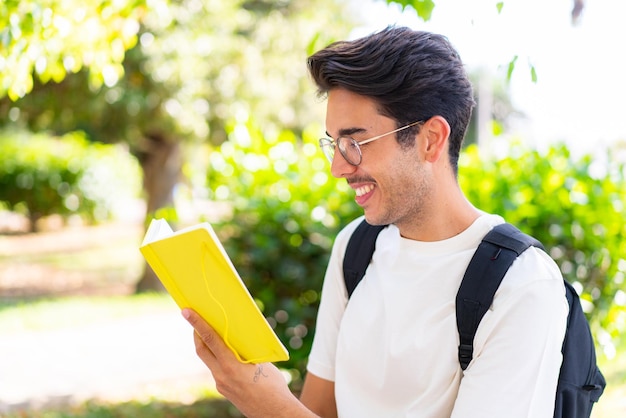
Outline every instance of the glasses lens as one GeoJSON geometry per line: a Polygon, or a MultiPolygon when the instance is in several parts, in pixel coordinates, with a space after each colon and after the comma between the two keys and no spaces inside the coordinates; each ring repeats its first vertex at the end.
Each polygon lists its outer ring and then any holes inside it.
{"type": "Polygon", "coordinates": [[[340,137],[337,141],[339,150],[348,163],[356,166],[360,164],[362,156],[360,148],[357,142],[353,139],[349,137],[340,137]]]}
{"type": "Polygon", "coordinates": [[[334,156],[335,149],[335,145],[333,141],[328,138],[321,138],[319,141],[320,148],[321,148],[324,154],[330,163],[332,163],[334,156]]]}

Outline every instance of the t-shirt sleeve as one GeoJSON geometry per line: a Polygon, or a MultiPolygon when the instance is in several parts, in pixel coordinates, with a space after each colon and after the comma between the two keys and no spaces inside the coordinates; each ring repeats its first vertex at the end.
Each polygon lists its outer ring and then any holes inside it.
{"type": "Polygon", "coordinates": [[[307,370],[319,377],[331,381],[335,381],[335,361],[339,329],[348,299],[343,277],[343,260],[348,240],[358,225],[364,217],[360,217],[349,224],[338,234],[335,240],[326,272],[322,289],[320,304],[317,317],[316,329],[311,351],[308,361],[307,370]]]}
{"type": "Polygon", "coordinates": [[[478,417],[482,418],[499,417],[551,417],[553,413],[558,376],[562,360],[561,349],[566,327],[568,308],[562,276],[556,264],[541,250],[530,248],[514,262],[495,295],[492,306],[480,323],[474,342],[474,357],[463,376],[451,418],[478,417]]]}

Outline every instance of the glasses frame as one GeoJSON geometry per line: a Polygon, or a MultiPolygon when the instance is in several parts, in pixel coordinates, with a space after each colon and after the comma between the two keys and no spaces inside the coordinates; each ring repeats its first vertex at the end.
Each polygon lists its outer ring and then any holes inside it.
{"type": "Polygon", "coordinates": [[[332,164],[334,158],[335,148],[337,148],[344,159],[350,164],[354,166],[360,165],[362,161],[362,152],[360,146],[374,141],[384,137],[423,123],[424,121],[420,120],[382,134],[361,141],[357,141],[350,136],[344,135],[339,137],[335,140],[329,137],[324,137],[319,139],[319,145],[322,151],[331,164],[332,164]],[[346,141],[348,141],[347,145],[353,146],[356,150],[358,154],[358,161],[353,161],[348,157],[345,145],[341,146],[340,144],[346,141]]]}

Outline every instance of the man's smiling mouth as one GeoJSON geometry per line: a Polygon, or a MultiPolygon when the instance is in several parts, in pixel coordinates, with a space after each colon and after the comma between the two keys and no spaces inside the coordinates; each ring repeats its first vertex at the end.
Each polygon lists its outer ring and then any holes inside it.
{"type": "Polygon", "coordinates": [[[369,184],[371,185],[366,185],[355,189],[356,195],[358,197],[362,196],[368,193],[374,189],[374,185],[373,185],[369,184]]]}

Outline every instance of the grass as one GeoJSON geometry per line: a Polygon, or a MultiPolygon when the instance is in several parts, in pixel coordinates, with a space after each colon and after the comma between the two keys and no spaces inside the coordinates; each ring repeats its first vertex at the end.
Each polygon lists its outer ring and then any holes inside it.
{"type": "MultiPolygon", "coordinates": [[[[107,321],[172,311],[174,302],[168,295],[158,294],[137,295],[110,297],[74,297],[50,298],[33,301],[16,301],[0,303],[0,334],[5,338],[29,332],[62,330],[75,327],[93,326],[107,321]]],[[[170,387],[168,392],[154,392],[147,398],[143,394],[141,399],[119,402],[91,400],[77,404],[70,403],[27,406],[3,413],[0,408],[0,415],[4,418],[123,418],[139,417],[146,418],[196,418],[205,417],[220,418],[243,417],[235,408],[212,388],[204,386],[190,388],[186,386],[183,394],[174,393],[179,389],[170,387]]]]}
{"type": "Polygon", "coordinates": [[[21,301],[17,300],[0,302],[0,335],[4,336],[27,331],[55,330],[86,325],[95,325],[112,320],[139,315],[157,313],[171,309],[173,302],[168,295],[158,294],[141,294],[126,296],[66,297],[58,298],[44,298],[31,301],[21,301]]]}
{"type": "MultiPolygon", "coordinates": [[[[138,247],[142,227],[114,225],[110,228],[104,226],[66,229],[61,231],[49,231],[37,234],[0,235],[0,334],[3,340],[59,331],[62,336],[72,330],[92,329],[98,325],[157,314],[168,314],[176,309],[173,300],[166,294],[132,294],[132,285],[138,278],[144,266],[138,247]]],[[[123,402],[92,400],[87,402],[72,400],[63,397],[14,405],[9,410],[0,403],[0,416],[13,418],[107,417],[241,417],[231,404],[219,396],[211,386],[193,382],[159,382],[133,389],[133,395],[124,396],[123,402]]],[[[0,376],[0,386],[13,384],[0,376]]],[[[17,386],[21,391],[29,388],[17,386]]],[[[29,360],[17,358],[17,362],[29,360]]]]}
{"type": "Polygon", "coordinates": [[[78,406],[48,410],[23,411],[2,416],[6,418],[206,418],[240,418],[244,416],[226,400],[218,398],[206,398],[189,405],[180,403],[164,402],[156,400],[148,403],[136,402],[129,402],[111,405],[89,402],[78,406]]]}

